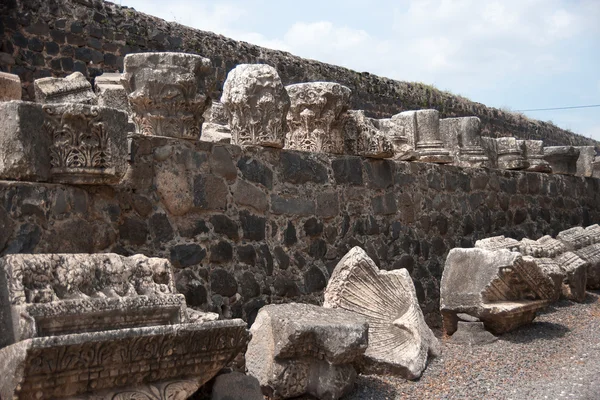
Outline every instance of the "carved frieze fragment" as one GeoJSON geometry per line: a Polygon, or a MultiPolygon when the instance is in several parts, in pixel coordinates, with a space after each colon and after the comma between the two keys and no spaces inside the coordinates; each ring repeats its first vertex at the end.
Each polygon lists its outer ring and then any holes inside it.
{"type": "Polygon", "coordinates": [[[127,135],[132,128],[129,123],[127,114],[116,109],[82,104],[45,104],[43,108],[45,120],[43,124],[43,131],[50,140],[50,168],[51,180],[55,182],[73,184],[105,184],[118,183],[127,169],[127,135]]]}
{"type": "Polygon", "coordinates": [[[387,135],[383,133],[379,125],[379,120],[373,119],[366,116],[363,110],[350,110],[342,115],[343,135],[346,149],[346,153],[371,158],[391,158],[394,154],[394,150],[392,144],[387,135]]]}
{"type": "Polygon", "coordinates": [[[419,110],[415,112],[416,126],[415,133],[416,131],[415,140],[416,144],[417,160],[422,162],[441,163],[451,163],[452,159],[450,152],[444,145],[440,133],[439,113],[437,110],[430,109],[426,110],[419,110]]]}
{"type": "Polygon", "coordinates": [[[508,238],[502,235],[477,240],[474,246],[476,248],[480,248],[488,250],[495,250],[506,249],[512,251],[519,251],[520,244],[517,240],[512,238],[508,238]]]}
{"type": "Polygon", "coordinates": [[[578,257],[587,262],[587,277],[586,288],[590,290],[595,290],[600,289],[600,243],[596,243],[574,251],[574,252],[578,257]]]}
{"type": "Polygon", "coordinates": [[[305,151],[344,154],[344,141],[341,124],[341,115],[348,107],[351,94],[351,90],[345,86],[331,82],[311,82],[285,86],[291,101],[291,106],[287,118],[289,130],[286,140],[286,148],[305,151]]]}
{"type": "Polygon", "coordinates": [[[228,116],[229,126],[232,132],[232,144],[243,145],[256,145],[280,148],[284,147],[287,130],[286,116],[290,107],[290,99],[275,68],[262,64],[241,64],[229,72],[223,88],[223,93],[221,100],[228,116]]]}
{"type": "Polygon", "coordinates": [[[544,147],[544,159],[550,164],[553,173],[560,174],[575,175],[577,172],[577,163],[579,156],[579,149],[572,146],[552,146],[548,147],[544,147]]]}
{"type": "Polygon", "coordinates": [[[407,270],[380,271],[370,257],[359,247],[354,247],[338,263],[325,290],[324,307],[344,309],[358,314],[369,320],[369,345],[359,365],[363,373],[397,374],[409,379],[417,379],[426,367],[428,355],[435,356],[440,354],[440,344],[426,324],[418,302],[413,282],[407,270]]]}
{"type": "Polygon", "coordinates": [[[36,102],[44,104],[69,103],[88,104],[96,104],[97,98],[90,83],[81,72],[75,72],[64,78],[57,78],[51,77],[36,79],[34,82],[34,86],[36,102]]]}
{"type": "Polygon", "coordinates": [[[440,133],[445,146],[450,152],[454,160],[455,165],[466,167],[488,167],[489,161],[481,145],[481,122],[479,118],[475,117],[461,117],[459,118],[452,118],[440,119],[440,133]]]}
{"type": "Polygon", "coordinates": [[[594,243],[593,239],[597,238],[597,235],[594,235],[594,229],[587,230],[582,227],[574,227],[569,229],[559,232],[556,238],[564,243],[572,249],[577,250],[592,244],[594,243]]]}
{"type": "Polygon", "coordinates": [[[22,96],[22,92],[20,76],[4,72],[0,72],[0,102],[15,100],[21,100],[22,96]]]}
{"type": "Polygon", "coordinates": [[[585,300],[586,294],[588,263],[573,252],[568,251],[556,257],[555,261],[563,272],[564,276],[561,289],[563,298],[578,302],[582,302],[585,300]]]}
{"type": "Polygon", "coordinates": [[[544,158],[544,150],[543,141],[539,140],[518,140],[517,142],[521,147],[523,151],[524,156],[529,163],[529,167],[526,168],[527,171],[535,172],[550,173],[553,171],[550,165],[544,158]]]}
{"type": "Polygon", "coordinates": [[[517,170],[529,168],[529,162],[525,159],[522,146],[516,138],[512,137],[501,137],[499,138],[482,138],[482,143],[487,152],[490,159],[495,160],[494,167],[499,169],[510,170],[517,170]]]}
{"type": "Polygon", "coordinates": [[[530,255],[535,257],[548,258],[554,258],[572,249],[570,245],[562,241],[555,239],[548,235],[546,235],[536,240],[531,240],[526,238],[522,239],[518,247],[518,251],[525,255],[530,255]]]}
{"type": "Polygon", "coordinates": [[[195,140],[200,138],[202,126],[204,119],[203,114],[211,102],[210,94],[214,85],[214,79],[213,68],[209,59],[194,54],[167,52],[162,53],[144,53],[128,54],[124,60],[124,71],[122,77],[122,83],[127,93],[137,132],[146,135],[164,136],[195,140]]]}
{"type": "Polygon", "coordinates": [[[395,115],[388,119],[379,119],[379,125],[381,130],[388,138],[391,142],[393,147],[393,158],[397,160],[409,161],[416,159],[415,144],[416,117],[414,111],[407,111],[395,115]]]}

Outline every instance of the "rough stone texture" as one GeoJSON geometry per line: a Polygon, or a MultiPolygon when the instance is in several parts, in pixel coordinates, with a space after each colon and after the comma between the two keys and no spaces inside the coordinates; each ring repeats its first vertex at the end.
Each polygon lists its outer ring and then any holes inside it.
{"type": "Polygon", "coordinates": [[[587,275],[586,288],[591,290],[595,290],[600,289],[600,243],[596,243],[578,250],[574,251],[576,255],[587,263],[587,275]]]}
{"type": "Polygon", "coordinates": [[[310,82],[285,86],[291,101],[291,106],[287,118],[289,132],[286,141],[286,148],[314,152],[321,152],[337,154],[344,154],[345,151],[341,117],[342,113],[348,108],[351,90],[343,85],[331,82],[310,82]]]}
{"type": "Polygon", "coordinates": [[[287,131],[286,117],[290,106],[290,99],[275,68],[262,64],[240,64],[230,71],[224,84],[221,100],[225,108],[232,133],[232,143],[243,146],[254,145],[269,147],[283,148],[287,131]]]}
{"type": "Polygon", "coordinates": [[[596,151],[594,146],[575,146],[574,148],[579,151],[579,156],[577,160],[576,169],[575,175],[579,176],[590,177],[593,175],[593,163],[596,155],[596,151]]]}
{"type": "Polygon", "coordinates": [[[414,285],[407,270],[380,271],[370,257],[359,247],[354,247],[339,261],[332,274],[324,295],[324,307],[339,308],[360,314],[369,321],[369,345],[360,364],[362,372],[368,374],[396,374],[409,379],[417,379],[426,367],[428,355],[437,356],[440,351],[440,344],[426,324],[419,306],[414,285]]]}
{"type": "Polygon", "coordinates": [[[194,54],[167,52],[149,53],[129,54],[125,57],[122,83],[126,90],[138,133],[147,135],[166,136],[195,140],[200,138],[202,125],[204,121],[203,113],[210,106],[211,100],[210,96],[214,85],[213,69],[209,59],[194,54]]]}
{"type": "Polygon", "coordinates": [[[596,235],[590,235],[590,232],[594,232],[579,226],[562,231],[557,234],[557,239],[561,241],[568,247],[575,250],[578,250],[592,244],[597,242],[598,240],[596,235]]]}
{"type": "Polygon", "coordinates": [[[305,394],[310,394],[320,399],[338,399],[352,388],[356,373],[352,364],[360,358],[367,348],[368,326],[367,320],[357,314],[342,310],[324,308],[306,304],[266,305],[259,312],[250,330],[252,335],[246,354],[246,363],[249,374],[257,378],[265,395],[275,399],[296,397],[305,394]]]}
{"type": "Polygon", "coordinates": [[[572,249],[570,245],[562,241],[555,239],[548,235],[546,235],[536,240],[532,240],[525,238],[522,239],[518,245],[518,251],[525,255],[530,255],[536,257],[541,257],[554,258],[572,249]]]}
{"type": "Polygon", "coordinates": [[[489,160],[481,146],[481,120],[476,117],[463,117],[461,118],[452,118],[440,119],[440,134],[445,146],[450,152],[453,158],[453,164],[465,167],[489,167],[489,160]]]}
{"type": "Polygon", "coordinates": [[[468,249],[455,248],[449,252],[441,280],[440,307],[444,321],[444,329],[447,334],[453,334],[457,328],[457,313],[466,313],[478,317],[492,333],[499,334],[508,332],[524,324],[529,323],[535,318],[535,312],[548,304],[550,300],[556,298],[557,290],[556,284],[541,267],[534,258],[504,249],[493,251],[478,248],[468,249]]]}
{"type": "Polygon", "coordinates": [[[458,321],[456,332],[450,337],[450,343],[465,345],[483,345],[495,342],[498,338],[486,330],[483,322],[471,321],[458,321]]]}
{"type": "Polygon", "coordinates": [[[204,115],[205,121],[202,127],[202,133],[201,140],[205,141],[223,143],[227,144],[231,143],[232,135],[227,116],[223,105],[221,102],[213,100],[211,106],[205,111],[204,115]]]}
{"type": "Polygon", "coordinates": [[[548,162],[544,158],[544,146],[543,141],[539,140],[523,140],[517,142],[521,144],[521,146],[525,158],[529,163],[529,167],[525,170],[529,171],[536,172],[552,173],[552,168],[548,162]]]}
{"type": "Polygon", "coordinates": [[[132,113],[129,103],[126,90],[125,89],[121,82],[121,73],[105,73],[95,78],[94,85],[97,97],[97,103],[99,106],[115,108],[122,111],[126,112],[128,115],[132,113]]]}
{"type": "Polygon", "coordinates": [[[403,160],[407,161],[416,159],[415,144],[414,142],[415,138],[416,120],[414,111],[406,111],[408,112],[399,113],[388,119],[380,119],[379,124],[381,131],[387,136],[391,142],[393,147],[393,158],[397,160],[403,160]]]}
{"type": "MultiPolygon", "coordinates": [[[[586,295],[586,291],[589,267],[589,263],[582,259],[576,254],[572,252],[566,252],[555,258],[557,263],[564,274],[561,290],[562,297],[577,302],[584,302],[586,295]]],[[[593,275],[592,270],[589,274],[593,275]]]]}
{"type": "Polygon", "coordinates": [[[243,374],[239,372],[232,372],[225,374],[219,375],[215,380],[212,391],[211,400],[234,400],[238,399],[249,400],[264,400],[258,380],[254,377],[243,374]]]}
{"type": "Polygon", "coordinates": [[[525,159],[523,148],[518,140],[513,137],[503,137],[495,139],[494,138],[484,137],[482,139],[482,143],[491,161],[491,167],[506,170],[517,170],[526,169],[530,166],[529,162],[525,159]]]}
{"type": "Polygon", "coordinates": [[[92,104],[96,104],[97,99],[90,83],[81,72],[75,72],[64,78],[50,78],[52,77],[38,79],[34,81],[36,102],[44,104],[71,103],[92,104]]]}
{"type": "Polygon", "coordinates": [[[512,238],[508,238],[502,235],[478,240],[473,247],[489,250],[496,250],[505,249],[513,251],[518,251],[520,248],[520,242],[512,238]]]}
{"type": "Polygon", "coordinates": [[[21,88],[21,81],[18,75],[6,73],[7,72],[0,72],[0,102],[15,100],[21,100],[22,93],[21,88]]]}
{"type": "Polygon", "coordinates": [[[364,111],[349,110],[342,117],[342,129],[346,153],[372,158],[391,158],[394,154],[394,149],[391,140],[381,130],[379,126],[379,121],[365,116],[364,111]]]}
{"type": "Polygon", "coordinates": [[[0,103],[0,150],[0,178],[12,180],[41,181],[48,181],[50,177],[50,157],[48,150],[51,144],[50,137],[41,133],[41,128],[44,124],[44,113],[41,105],[28,102],[14,101],[0,103]]]}
{"type": "Polygon", "coordinates": [[[579,149],[573,146],[552,146],[548,147],[544,147],[544,159],[550,164],[553,173],[560,174],[575,175],[577,172],[577,167],[579,156],[579,149]]]}
{"type": "Polygon", "coordinates": [[[445,163],[449,163],[453,161],[449,150],[445,148],[440,133],[439,112],[436,110],[419,110],[415,112],[416,126],[415,147],[417,155],[417,160],[422,162],[445,163]]]}

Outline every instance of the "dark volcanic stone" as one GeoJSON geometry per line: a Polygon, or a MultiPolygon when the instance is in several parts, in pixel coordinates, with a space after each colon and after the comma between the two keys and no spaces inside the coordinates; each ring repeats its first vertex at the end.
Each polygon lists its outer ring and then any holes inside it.
{"type": "Polygon", "coordinates": [[[129,217],[124,219],[123,224],[119,226],[119,235],[121,239],[126,241],[133,245],[142,245],[146,243],[147,238],[148,234],[148,230],[145,222],[136,218],[129,217]]]}
{"type": "Polygon", "coordinates": [[[8,243],[5,253],[7,254],[24,253],[33,253],[41,238],[42,234],[40,227],[32,223],[26,223],[21,226],[15,238],[8,243]]]}
{"type": "Polygon", "coordinates": [[[367,186],[377,189],[385,189],[393,185],[394,168],[395,164],[391,161],[387,160],[369,160],[365,162],[365,168],[367,175],[367,186]]]}
{"type": "Polygon", "coordinates": [[[187,305],[193,307],[200,307],[206,304],[208,298],[206,289],[200,277],[195,272],[190,269],[182,269],[176,276],[175,282],[177,291],[185,296],[187,305]]]}
{"type": "Polygon", "coordinates": [[[346,157],[341,157],[332,161],[332,167],[336,183],[340,184],[361,185],[363,184],[363,177],[362,175],[363,171],[361,159],[358,157],[348,156],[346,157]]]}
{"type": "Polygon", "coordinates": [[[223,241],[210,247],[210,261],[218,263],[227,262],[233,259],[233,248],[231,244],[227,242],[223,241]]]}
{"type": "Polygon", "coordinates": [[[271,206],[273,214],[281,214],[305,216],[313,215],[315,212],[315,205],[313,201],[304,197],[286,198],[275,195],[271,195],[271,206]]]}
{"type": "Polygon", "coordinates": [[[256,280],[254,276],[251,272],[246,271],[243,274],[239,283],[240,289],[240,293],[244,299],[249,299],[260,295],[260,287],[256,280]]]}
{"type": "Polygon", "coordinates": [[[210,272],[210,284],[211,290],[213,294],[217,294],[228,297],[234,296],[237,292],[238,288],[238,284],[235,278],[232,274],[225,270],[220,268],[216,268],[210,272]]]}
{"type": "Polygon", "coordinates": [[[196,175],[194,179],[193,193],[194,197],[194,206],[204,209],[215,210],[225,210],[227,205],[227,197],[229,193],[228,187],[221,178],[211,175],[196,175]]]}
{"type": "Polygon", "coordinates": [[[301,294],[299,289],[297,285],[293,280],[287,279],[282,276],[277,276],[275,279],[273,284],[275,293],[278,296],[290,298],[299,296],[301,294]]]}
{"type": "Polygon", "coordinates": [[[393,192],[390,192],[383,195],[373,197],[371,202],[373,209],[374,214],[384,215],[394,214],[397,212],[397,208],[395,196],[393,192]]]}
{"type": "Polygon", "coordinates": [[[284,232],[284,243],[286,246],[290,246],[296,243],[297,242],[297,238],[295,226],[293,225],[292,221],[288,221],[287,227],[286,228],[284,232]]]}
{"type": "Polygon", "coordinates": [[[309,236],[315,236],[320,235],[323,231],[323,224],[318,220],[313,217],[304,222],[304,230],[306,235],[309,236]]]}
{"type": "Polygon", "coordinates": [[[272,189],[273,178],[273,174],[272,170],[263,164],[256,160],[252,158],[248,157],[243,157],[238,161],[237,165],[240,170],[245,178],[253,182],[259,183],[263,185],[269,189],[272,189]]]}
{"type": "Polygon", "coordinates": [[[289,266],[290,262],[290,258],[282,247],[278,246],[274,248],[274,252],[277,262],[280,270],[286,270],[289,266]]]}
{"type": "Polygon", "coordinates": [[[314,266],[304,273],[304,278],[305,288],[308,293],[318,292],[324,289],[327,285],[327,281],[322,271],[318,267],[314,266]]]}
{"type": "Polygon", "coordinates": [[[238,227],[237,223],[233,220],[226,216],[221,214],[217,214],[210,217],[210,222],[213,226],[214,232],[218,234],[223,234],[227,236],[232,240],[236,240],[239,238],[238,227]]]}
{"type": "Polygon", "coordinates": [[[249,213],[249,212],[244,210],[240,212],[240,222],[242,227],[243,233],[243,237],[248,240],[260,241],[265,239],[266,219],[249,213]]]}
{"type": "Polygon", "coordinates": [[[327,171],[325,166],[310,158],[310,153],[298,153],[285,151],[281,153],[282,181],[297,184],[303,184],[307,182],[324,183],[327,181],[327,171]]]}
{"type": "Polygon", "coordinates": [[[156,242],[161,243],[170,241],[172,239],[174,234],[173,229],[166,214],[156,213],[150,217],[149,222],[150,231],[156,242]]]}
{"type": "Polygon", "coordinates": [[[316,259],[320,259],[324,258],[324,257],[327,252],[327,246],[325,241],[321,239],[318,239],[313,241],[310,245],[308,250],[308,254],[312,257],[316,259]]]}
{"type": "Polygon", "coordinates": [[[197,244],[182,244],[174,246],[171,250],[170,255],[171,261],[177,266],[184,267],[188,267],[199,263],[205,258],[206,254],[206,250],[197,244]]]}
{"type": "Polygon", "coordinates": [[[259,262],[265,270],[267,276],[271,276],[273,274],[274,262],[273,258],[268,246],[264,244],[259,247],[259,262]]]}
{"type": "Polygon", "coordinates": [[[256,252],[253,246],[251,245],[245,245],[241,246],[237,246],[237,252],[239,261],[244,263],[250,265],[254,266],[256,263],[256,252]]]}

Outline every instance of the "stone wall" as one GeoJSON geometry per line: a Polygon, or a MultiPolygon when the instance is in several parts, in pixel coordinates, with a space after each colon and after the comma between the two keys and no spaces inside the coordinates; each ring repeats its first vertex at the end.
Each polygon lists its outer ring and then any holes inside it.
{"type": "Polygon", "coordinates": [[[439,325],[439,283],[446,254],[453,246],[471,247],[477,239],[502,234],[519,239],[525,237],[533,239],[581,224],[600,223],[600,180],[570,176],[453,167],[261,148],[248,148],[149,136],[134,136],[131,147],[131,163],[123,183],[117,186],[78,186],[0,181],[0,253],[93,252],[139,253],[170,258],[177,269],[178,288],[191,306],[251,320],[263,304],[290,301],[317,303],[337,261],[353,246],[360,244],[382,269],[408,268],[415,283],[419,299],[430,325],[439,325]]]}
{"type": "Polygon", "coordinates": [[[124,56],[129,53],[149,51],[182,51],[200,54],[210,58],[216,68],[216,77],[219,84],[214,96],[218,97],[227,72],[239,63],[267,63],[276,67],[285,84],[319,80],[334,81],[348,86],[353,92],[352,108],[366,110],[371,117],[387,117],[401,111],[425,108],[436,108],[442,113],[442,117],[477,116],[482,120],[482,134],[486,136],[515,136],[522,139],[543,139],[546,146],[571,144],[597,146],[597,142],[561,129],[551,124],[528,119],[520,115],[508,113],[436,89],[420,83],[401,82],[297,57],[285,52],[271,50],[172,23],[100,0],[5,0],[0,5],[0,32],[3,37],[0,50],[0,70],[18,74],[24,83],[23,100],[30,100],[34,97],[32,83],[33,79],[49,76],[63,76],[74,71],[81,71],[92,79],[103,72],[114,72],[122,69],[124,56]]]}

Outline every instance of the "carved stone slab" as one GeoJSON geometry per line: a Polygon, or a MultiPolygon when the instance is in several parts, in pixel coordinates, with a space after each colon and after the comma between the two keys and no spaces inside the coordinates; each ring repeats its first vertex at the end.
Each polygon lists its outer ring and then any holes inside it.
{"type": "Polygon", "coordinates": [[[544,159],[549,163],[552,168],[553,173],[560,174],[575,175],[577,172],[577,161],[579,157],[579,150],[572,146],[551,146],[549,147],[544,147],[544,159]]]}
{"type": "Polygon", "coordinates": [[[478,248],[465,249],[455,248],[450,251],[446,260],[441,282],[441,311],[444,323],[444,329],[447,334],[455,333],[457,327],[458,313],[465,313],[480,318],[488,329],[496,334],[507,332],[532,321],[537,310],[547,305],[556,295],[556,284],[540,267],[534,258],[504,249],[494,251],[478,248]]]}
{"type": "Polygon", "coordinates": [[[40,104],[18,101],[0,102],[0,153],[0,179],[31,181],[48,181],[50,177],[50,157],[48,151],[52,140],[40,130],[44,122],[44,113],[40,104]]]}
{"type": "Polygon", "coordinates": [[[394,149],[391,142],[388,138],[381,130],[379,126],[379,120],[373,119],[366,116],[363,110],[349,110],[343,116],[343,133],[346,149],[346,153],[372,158],[391,158],[394,154],[394,149]]]}
{"type": "Polygon", "coordinates": [[[536,240],[532,240],[525,238],[521,240],[518,247],[518,251],[525,255],[543,258],[543,257],[550,258],[556,257],[572,249],[570,245],[562,241],[555,239],[548,235],[546,235],[536,240]]]}
{"type": "Polygon", "coordinates": [[[574,251],[574,253],[588,264],[587,269],[587,279],[586,288],[592,290],[600,289],[600,243],[596,243],[578,250],[574,251]]]}
{"type": "Polygon", "coordinates": [[[556,238],[564,243],[572,249],[577,250],[590,245],[595,242],[590,234],[594,230],[587,230],[582,227],[575,227],[559,232],[556,238]]]}
{"type": "Polygon", "coordinates": [[[347,110],[351,94],[351,90],[345,86],[331,82],[311,82],[285,86],[291,101],[291,106],[287,118],[288,125],[290,130],[286,139],[286,148],[305,151],[344,154],[344,140],[340,124],[340,118],[343,112],[347,110]]]}
{"type": "Polygon", "coordinates": [[[452,163],[452,158],[449,150],[445,148],[440,133],[439,112],[436,110],[419,110],[415,112],[416,128],[415,145],[417,156],[417,160],[422,162],[441,163],[452,163]]]}
{"type": "Polygon", "coordinates": [[[221,100],[228,115],[229,125],[232,132],[232,144],[243,145],[257,145],[269,147],[283,148],[285,141],[287,130],[286,116],[290,107],[290,99],[275,68],[271,66],[262,64],[240,64],[230,71],[224,84],[221,100]]]}
{"type": "Polygon", "coordinates": [[[391,142],[393,147],[393,158],[399,160],[407,161],[416,159],[416,156],[414,138],[416,126],[415,111],[409,111],[394,115],[389,119],[379,119],[379,125],[381,130],[388,138],[391,142]]]}
{"type": "Polygon", "coordinates": [[[418,302],[413,282],[407,270],[380,271],[370,257],[359,247],[354,247],[338,263],[332,275],[324,295],[324,307],[339,308],[357,313],[365,317],[369,322],[369,345],[361,363],[362,372],[369,374],[398,374],[408,379],[417,379],[426,367],[428,355],[437,356],[440,352],[439,342],[426,324],[418,302]]]}
{"type": "Polygon", "coordinates": [[[573,252],[566,252],[556,257],[556,262],[564,273],[563,283],[561,289],[563,298],[578,302],[584,302],[586,294],[588,263],[573,252]]]}
{"type": "Polygon", "coordinates": [[[261,308],[251,329],[252,338],[246,353],[246,362],[248,373],[258,379],[264,394],[276,399],[296,397],[305,394],[310,394],[318,398],[337,399],[349,391],[352,387],[356,372],[352,364],[361,357],[367,346],[368,323],[362,316],[347,311],[324,308],[306,304],[285,304],[283,305],[269,305],[261,308]]]}
{"type": "Polygon", "coordinates": [[[143,53],[129,54],[125,56],[122,83],[126,90],[138,133],[149,135],[164,136],[195,140],[200,138],[202,125],[204,121],[203,114],[211,102],[210,94],[214,85],[214,70],[209,59],[194,54],[165,52],[163,53],[143,53]]]}
{"type": "Polygon", "coordinates": [[[514,170],[527,169],[530,165],[528,161],[525,158],[522,147],[515,137],[502,137],[496,139],[496,148],[498,168],[508,170],[514,170]]]}
{"type": "Polygon", "coordinates": [[[84,398],[99,398],[90,396],[90,389],[103,398],[108,398],[103,393],[113,393],[112,399],[143,399],[144,392],[148,393],[149,384],[163,392],[149,399],[172,399],[165,394],[187,394],[191,388],[189,383],[184,383],[182,387],[166,387],[160,383],[170,384],[174,381],[195,381],[196,388],[210,379],[245,347],[248,338],[246,323],[241,320],[230,320],[191,324],[181,324],[77,334],[29,339],[4,348],[0,350],[0,374],[7,379],[0,380],[0,396],[4,399],[56,399],[80,396],[84,398]]]}
{"type": "Polygon", "coordinates": [[[440,119],[440,134],[444,143],[446,148],[449,149],[455,165],[466,167],[489,167],[489,160],[481,146],[481,122],[479,118],[475,117],[461,117],[459,118],[452,118],[440,119]]]}
{"type": "Polygon", "coordinates": [[[95,104],[97,99],[90,83],[81,72],[75,72],[64,78],[60,78],[48,77],[34,80],[35,98],[38,103],[47,104],[66,103],[95,104]]]}
{"type": "Polygon", "coordinates": [[[160,400],[189,399],[201,386],[199,379],[187,379],[183,380],[177,380],[153,383],[132,387],[115,389],[92,393],[69,398],[69,400],[160,400]]]}
{"type": "Polygon", "coordinates": [[[21,100],[22,96],[21,81],[19,76],[17,75],[4,72],[0,72],[0,102],[15,100],[21,100]]]}
{"type": "Polygon", "coordinates": [[[477,240],[474,246],[476,248],[480,248],[490,250],[495,250],[506,249],[512,251],[519,251],[520,245],[519,241],[514,239],[506,237],[502,235],[478,240],[477,240]]]}
{"type": "Polygon", "coordinates": [[[552,173],[552,169],[550,165],[544,158],[544,150],[543,141],[539,140],[520,140],[516,142],[521,146],[524,156],[529,163],[529,167],[525,170],[533,172],[552,173]]]}
{"type": "Polygon", "coordinates": [[[98,97],[97,102],[99,106],[114,108],[126,112],[129,116],[131,113],[131,109],[128,100],[127,93],[121,82],[122,76],[120,73],[104,73],[101,75],[96,77],[94,83],[96,93],[98,97]]]}
{"type": "Polygon", "coordinates": [[[43,106],[45,120],[43,124],[43,130],[50,139],[51,143],[49,147],[50,157],[50,172],[52,181],[61,183],[76,184],[104,184],[117,183],[123,176],[127,168],[127,135],[132,127],[129,125],[127,113],[116,109],[82,104],[48,104],[43,106]]]}

